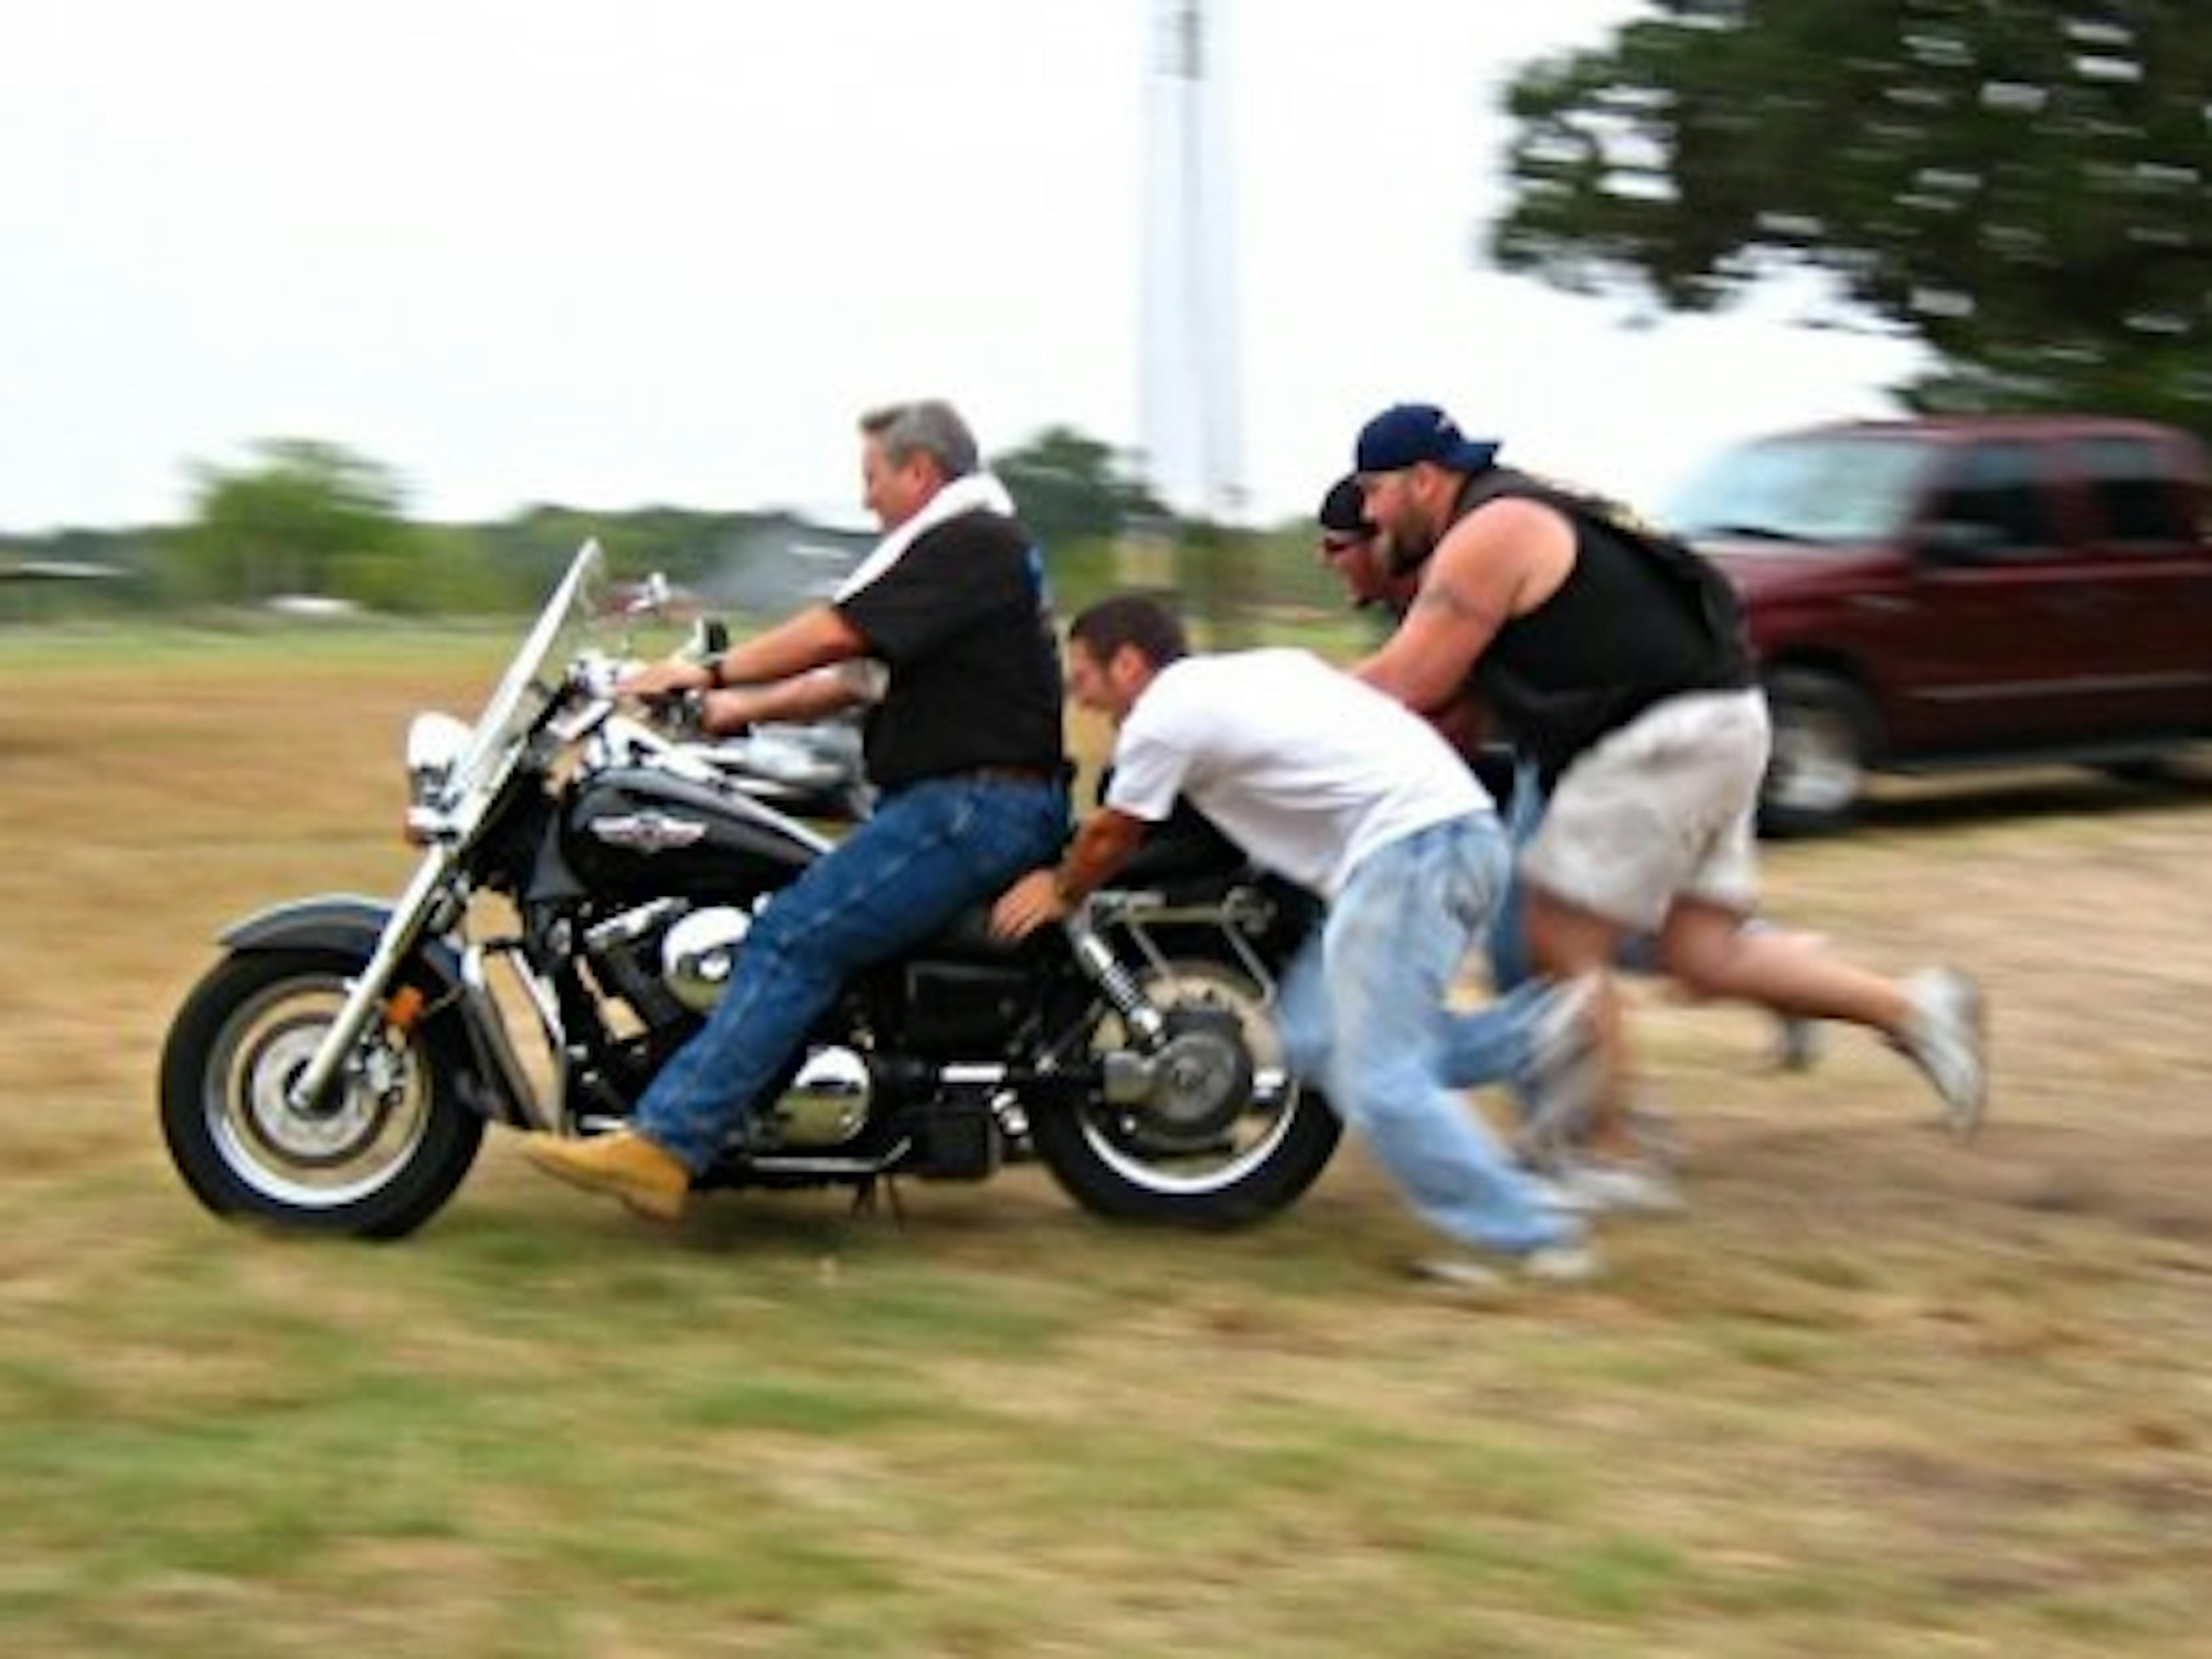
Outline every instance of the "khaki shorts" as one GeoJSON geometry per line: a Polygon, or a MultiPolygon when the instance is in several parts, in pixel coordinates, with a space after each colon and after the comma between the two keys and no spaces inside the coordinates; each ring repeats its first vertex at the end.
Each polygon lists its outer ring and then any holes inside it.
{"type": "Polygon", "coordinates": [[[1764,693],[1752,690],[1690,693],[1665,699],[1578,757],[1559,779],[1537,833],[1522,853],[1522,874],[1529,886],[1635,931],[1656,931],[1678,897],[1692,897],[1747,915],[1756,905],[1755,811],[1771,740],[1764,693]]]}

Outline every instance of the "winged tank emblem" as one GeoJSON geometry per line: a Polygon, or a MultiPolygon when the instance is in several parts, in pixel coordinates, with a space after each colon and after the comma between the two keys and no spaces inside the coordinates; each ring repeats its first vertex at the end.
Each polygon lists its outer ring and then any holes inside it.
{"type": "Polygon", "coordinates": [[[707,835],[708,827],[704,822],[676,817],[657,811],[597,819],[590,827],[590,833],[602,842],[649,855],[693,846],[707,835]]]}

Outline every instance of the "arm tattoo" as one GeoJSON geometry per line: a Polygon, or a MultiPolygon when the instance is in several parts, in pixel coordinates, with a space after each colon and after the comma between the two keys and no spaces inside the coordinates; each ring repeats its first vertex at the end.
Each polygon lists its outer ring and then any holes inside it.
{"type": "Polygon", "coordinates": [[[1413,600],[1413,609],[1439,611],[1454,618],[1479,617],[1483,614],[1480,607],[1449,581],[1431,581],[1423,585],[1413,600]]]}

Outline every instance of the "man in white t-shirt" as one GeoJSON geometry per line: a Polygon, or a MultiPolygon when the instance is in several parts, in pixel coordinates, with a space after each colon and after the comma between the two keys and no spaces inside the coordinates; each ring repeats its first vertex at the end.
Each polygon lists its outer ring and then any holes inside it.
{"type": "MultiPolygon", "coordinates": [[[[1441,1075],[1450,989],[1504,888],[1510,854],[1491,800],[1448,744],[1418,715],[1307,652],[1279,648],[1193,657],[1176,617],[1151,599],[1125,594],[1090,607],[1071,625],[1066,661],[1071,695],[1119,727],[1104,806],[1085,821],[1060,866],[1027,875],[998,901],[994,925],[1012,936],[1060,918],[1112,875],[1183,797],[1256,861],[1326,899],[1328,921],[1285,980],[1283,1032],[1292,1064],[1322,1080],[1334,1103],[1425,1218],[1461,1244],[1498,1254],[1533,1279],[1580,1279],[1595,1270],[1579,1223],[1543,1184],[1518,1168],[1441,1075]]],[[[1492,1268],[1457,1254],[1417,1263],[1425,1274],[1462,1284],[1495,1279],[1492,1268]]],[[[1580,988],[1543,994],[1572,1000],[1580,988]]]]}

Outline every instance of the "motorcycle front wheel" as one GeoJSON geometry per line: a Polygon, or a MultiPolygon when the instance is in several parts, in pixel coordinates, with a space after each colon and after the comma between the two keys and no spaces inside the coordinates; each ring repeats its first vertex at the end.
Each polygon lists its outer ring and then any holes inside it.
{"type": "MultiPolygon", "coordinates": [[[[320,1100],[301,1103],[290,1097],[362,963],[343,952],[297,950],[240,953],[225,959],[193,988],[169,1031],[160,1072],[160,1117],[170,1154],[186,1185],[209,1210],[224,1217],[251,1218],[298,1231],[393,1239],[413,1231],[442,1207],[474,1163],[484,1121],[458,1098],[456,1058],[436,1022],[412,1016],[374,1019],[320,1100]]],[[[385,1012],[398,1014],[398,997],[385,1012]]]]}
{"type": "MultiPolygon", "coordinates": [[[[1146,995],[1162,1012],[1198,1015],[1194,1037],[1159,1060],[1160,1082],[1149,1100],[1117,1103],[1101,1097],[1073,1108],[1055,1107],[1032,1113],[1028,1128],[1036,1152],[1064,1191],[1094,1213],[1118,1219],[1226,1229],[1258,1221],[1289,1206],[1317,1180],[1340,1140],[1342,1125],[1319,1091],[1286,1072],[1270,1002],[1241,967],[1222,962],[1186,959],[1142,976],[1146,995]]],[[[1125,1046],[1127,1038],[1117,1016],[1107,1012],[1098,1022],[1091,1048],[1100,1057],[1125,1046]]]]}

